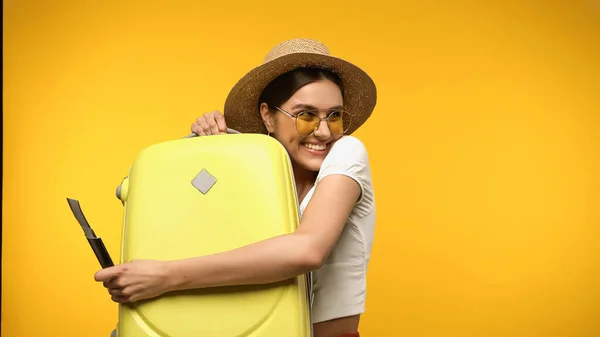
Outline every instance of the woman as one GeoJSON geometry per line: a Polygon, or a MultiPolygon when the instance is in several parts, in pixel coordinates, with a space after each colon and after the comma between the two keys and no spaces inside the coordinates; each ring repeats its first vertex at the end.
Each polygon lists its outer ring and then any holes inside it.
{"type": "Polygon", "coordinates": [[[271,135],[285,147],[291,159],[300,205],[301,223],[297,231],[223,253],[172,261],[136,261],[101,270],[95,275],[96,281],[103,282],[115,302],[132,302],[155,297],[170,291],[222,286],[278,282],[309,272],[313,273],[314,300],[312,306],[314,337],[358,336],[359,317],[365,310],[366,272],[373,240],[375,216],[375,205],[367,152],[361,141],[349,135],[367,120],[374,108],[376,100],[376,87],[367,74],[352,64],[329,55],[327,48],[316,40],[294,39],[279,44],[271,50],[262,65],[252,70],[235,85],[226,100],[224,116],[218,112],[205,114],[192,125],[192,131],[200,136],[219,135],[229,127],[245,133],[262,133],[271,135]]]}

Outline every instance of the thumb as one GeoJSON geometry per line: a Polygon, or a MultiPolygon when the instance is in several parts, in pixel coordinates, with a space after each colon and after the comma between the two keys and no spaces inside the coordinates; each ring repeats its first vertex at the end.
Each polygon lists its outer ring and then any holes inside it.
{"type": "Polygon", "coordinates": [[[108,281],[109,280],[115,277],[119,274],[120,270],[121,269],[117,267],[119,266],[114,266],[112,267],[106,268],[99,271],[95,273],[94,277],[95,281],[100,282],[108,281]]]}

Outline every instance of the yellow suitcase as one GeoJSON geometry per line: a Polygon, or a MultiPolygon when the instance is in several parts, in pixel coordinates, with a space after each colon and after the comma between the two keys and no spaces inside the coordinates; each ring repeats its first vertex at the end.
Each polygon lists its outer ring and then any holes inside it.
{"type": "MultiPolygon", "coordinates": [[[[290,161],[287,153],[280,143],[268,136],[257,134],[230,134],[221,136],[189,137],[152,145],[141,151],[130,168],[129,173],[117,190],[117,197],[122,201],[124,208],[121,250],[121,263],[136,259],[178,259],[221,252],[279,235],[293,232],[299,224],[298,204],[290,161]]],[[[274,285],[230,287],[171,293],[156,299],[134,305],[120,305],[116,335],[122,337],[305,337],[313,335],[310,317],[310,280],[306,274],[289,281],[274,285]]]]}

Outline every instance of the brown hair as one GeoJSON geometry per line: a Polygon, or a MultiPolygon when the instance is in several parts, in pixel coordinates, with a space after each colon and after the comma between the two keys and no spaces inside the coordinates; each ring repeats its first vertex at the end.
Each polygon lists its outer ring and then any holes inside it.
{"type": "Polygon", "coordinates": [[[341,79],[335,74],[329,71],[319,68],[299,68],[281,75],[271,82],[264,90],[259,98],[258,107],[263,103],[267,103],[269,107],[280,106],[290,98],[293,94],[304,86],[313,82],[324,79],[328,79],[337,84],[343,94],[343,87],[341,79]]]}

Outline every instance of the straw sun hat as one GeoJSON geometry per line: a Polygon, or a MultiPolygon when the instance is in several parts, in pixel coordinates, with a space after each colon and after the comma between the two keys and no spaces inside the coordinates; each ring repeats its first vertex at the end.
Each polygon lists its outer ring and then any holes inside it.
{"type": "Polygon", "coordinates": [[[349,128],[345,134],[351,134],[369,118],[376,104],[377,91],[374,82],[362,69],[347,61],[331,55],[326,45],[311,39],[291,39],[276,45],[267,55],[261,65],[251,70],[237,82],[230,92],[226,100],[224,108],[224,115],[228,127],[244,133],[268,133],[258,111],[259,98],[266,86],[280,75],[298,68],[308,67],[328,70],[336,74],[341,78],[343,86],[344,107],[348,114],[349,128]]]}

